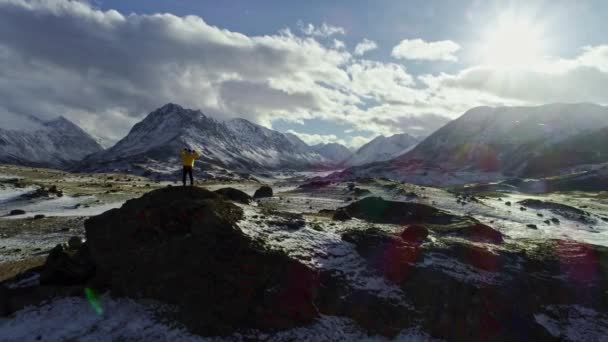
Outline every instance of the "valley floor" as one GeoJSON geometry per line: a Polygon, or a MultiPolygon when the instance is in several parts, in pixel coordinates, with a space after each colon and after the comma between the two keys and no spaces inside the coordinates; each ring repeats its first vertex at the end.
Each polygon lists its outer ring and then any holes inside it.
{"type": "MultiPolygon", "coordinates": [[[[426,204],[457,215],[469,216],[500,231],[506,238],[505,246],[492,248],[517,250],[531,248],[532,242],[559,239],[585,244],[608,246],[608,195],[604,193],[575,192],[534,195],[495,192],[466,196],[442,189],[397,183],[387,180],[369,180],[355,184],[355,189],[344,183],[322,186],[302,187],[302,177],[286,177],[262,179],[272,185],[275,194],[252,205],[241,205],[246,216],[238,225],[248,235],[262,239],[272,248],[285,251],[292,257],[314,268],[336,272],[346,279],[353,290],[361,290],[404,307],[412,307],[412,295],[372,270],[353,244],[344,241],[341,236],[344,232],[374,228],[393,233],[404,229],[398,225],[371,223],[357,219],[342,222],[333,220],[322,210],[335,210],[363,197],[378,196],[391,200],[426,204]],[[533,208],[517,202],[529,199],[563,204],[586,213],[557,211],[550,206],[533,208]],[[291,213],[303,216],[298,223],[277,213],[291,213]]],[[[128,199],[138,197],[151,190],[180,184],[151,181],[145,178],[118,174],[72,174],[59,171],[0,165],[0,281],[4,281],[32,267],[42,265],[51,248],[74,237],[84,238],[83,222],[86,218],[120,206],[128,199]],[[61,193],[41,193],[38,189],[56,186],[61,193]]],[[[312,340],[387,340],[380,336],[369,336],[350,319],[333,316],[323,316],[313,325],[273,334],[244,332],[225,338],[204,338],[191,335],[178,324],[158,320],[156,314],[165,309],[159,303],[113,298],[108,294],[101,294],[103,313],[95,312],[88,301],[80,297],[58,298],[41,306],[25,308],[11,317],[0,320],[0,335],[5,341],[42,340],[144,340],[149,341],[182,340],[208,341],[257,339],[271,341],[312,340]]],[[[546,306],[535,315],[536,322],[555,338],[570,340],[599,340],[608,335],[608,314],[584,307],[573,305],[546,306]]],[[[480,285],[501,281],[502,275],[491,270],[473,267],[440,254],[430,254],[419,267],[436,267],[449,276],[460,281],[480,285]]],[[[261,184],[253,181],[228,183],[202,182],[196,185],[213,190],[230,186],[252,195],[261,184]]],[[[414,326],[401,332],[394,340],[433,340],[421,327],[414,326]]],[[[9,282],[8,286],[25,286],[36,281],[35,276],[20,283],[9,282]]],[[[430,244],[443,244],[443,238],[431,236],[430,244]]]]}

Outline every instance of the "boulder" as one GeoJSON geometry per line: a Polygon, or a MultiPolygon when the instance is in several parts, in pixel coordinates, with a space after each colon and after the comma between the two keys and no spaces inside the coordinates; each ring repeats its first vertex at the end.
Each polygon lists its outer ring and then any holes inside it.
{"type": "Polygon", "coordinates": [[[485,225],[481,223],[476,223],[456,230],[455,234],[473,241],[482,242],[487,242],[492,243],[499,244],[503,242],[503,238],[502,234],[498,231],[489,226],[485,225]]]}
{"type": "Polygon", "coordinates": [[[359,197],[364,196],[371,194],[371,191],[367,189],[357,188],[359,187],[355,188],[354,187],[353,193],[354,195],[359,197]]]}
{"type": "Polygon", "coordinates": [[[343,211],[351,217],[362,219],[373,223],[394,224],[411,224],[418,223],[447,224],[456,222],[461,220],[460,216],[456,216],[428,205],[416,203],[392,201],[388,201],[378,197],[367,197],[342,208],[337,211],[343,211]]]}
{"type": "Polygon", "coordinates": [[[88,219],[85,223],[87,243],[97,266],[97,283],[105,283],[115,294],[138,298],[152,298],[177,306],[176,317],[193,332],[205,335],[222,335],[231,333],[238,329],[255,329],[266,330],[285,329],[312,322],[318,315],[314,302],[318,286],[318,273],[301,263],[290,258],[283,252],[270,250],[260,242],[244,234],[236,224],[242,217],[242,210],[216,193],[195,187],[172,187],[152,191],[137,199],[127,201],[122,207],[88,219]]]}
{"type": "Polygon", "coordinates": [[[18,209],[14,209],[13,211],[12,209],[8,215],[11,216],[22,215],[26,213],[24,210],[18,209]]]}
{"type": "Polygon", "coordinates": [[[348,214],[346,210],[340,209],[339,209],[333,212],[333,214],[332,219],[336,221],[346,221],[351,219],[352,217],[348,214]]]}
{"type": "Polygon", "coordinates": [[[77,236],[72,236],[68,241],[68,247],[73,250],[75,250],[79,249],[82,245],[83,243],[81,237],[77,236]]]}
{"type": "Polygon", "coordinates": [[[404,229],[400,236],[403,240],[408,242],[419,243],[423,241],[427,238],[429,234],[428,229],[423,226],[417,225],[410,225],[404,229]]]}
{"type": "Polygon", "coordinates": [[[94,276],[96,267],[90,255],[87,244],[83,244],[75,251],[67,251],[62,245],[58,245],[51,250],[40,272],[40,283],[43,285],[82,285],[94,276]]]}
{"type": "Polygon", "coordinates": [[[262,198],[266,198],[274,196],[273,195],[273,191],[271,187],[266,185],[265,185],[256,190],[255,192],[253,198],[254,196],[254,199],[262,198]]]}
{"type": "Polygon", "coordinates": [[[215,191],[217,193],[221,195],[230,200],[238,203],[247,204],[251,203],[252,199],[252,197],[240,190],[234,188],[228,187],[227,188],[223,188],[215,191]]]}

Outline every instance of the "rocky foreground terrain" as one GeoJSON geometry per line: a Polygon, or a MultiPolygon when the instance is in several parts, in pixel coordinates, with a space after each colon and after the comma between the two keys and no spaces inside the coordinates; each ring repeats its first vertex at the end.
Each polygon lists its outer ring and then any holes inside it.
{"type": "Polygon", "coordinates": [[[0,202],[0,243],[0,315],[0,336],[9,341],[78,339],[159,340],[457,340],[602,340],[608,332],[608,216],[606,194],[601,192],[528,193],[485,187],[442,189],[405,184],[383,179],[359,179],[354,182],[307,181],[278,177],[265,186],[257,181],[226,183],[207,181],[190,188],[117,174],[76,174],[5,166],[0,171],[3,175],[0,202]]]}

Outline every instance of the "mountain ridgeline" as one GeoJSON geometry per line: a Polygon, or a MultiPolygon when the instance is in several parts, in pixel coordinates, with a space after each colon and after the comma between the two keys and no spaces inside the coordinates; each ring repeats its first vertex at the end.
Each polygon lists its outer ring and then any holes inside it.
{"type": "Polygon", "coordinates": [[[288,135],[266,128],[243,119],[237,119],[221,122],[207,116],[198,110],[187,109],[175,104],[168,104],[150,113],[144,120],[134,126],[128,135],[111,148],[85,158],[77,169],[85,171],[123,171],[127,172],[148,171],[162,172],[171,170],[178,166],[177,152],[186,146],[201,152],[201,161],[207,166],[239,171],[265,170],[306,169],[321,170],[333,167],[338,163],[329,157],[321,155],[294,135],[288,135]]]}
{"type": "Polygon", "coordinates": [[[0,163],[5,163],[41,167],[64,168],[80,160],[86,156],[98,152],[103,149],[91,136],[66,118],[62,117],[49,121],[42,121],[33,117],[21,117],[22,121],[27,122],[28,129],[14,129],[0,128],[0,163]]]}
{"type": "Polygon", "coordinates": [[[608,146],[605,142],[608,124],[608,107],[591,104],[551,104],[534,107],[479,107],[471,109],[459,118],[447,124],[425,139],[409,152],[389,161],[351,168],[343,172],[342,176],[382,176],[422,184],[454,184],[502,179],[512,177],[547,177],[571,172],[578,167],[608,162],[608,146]]]}

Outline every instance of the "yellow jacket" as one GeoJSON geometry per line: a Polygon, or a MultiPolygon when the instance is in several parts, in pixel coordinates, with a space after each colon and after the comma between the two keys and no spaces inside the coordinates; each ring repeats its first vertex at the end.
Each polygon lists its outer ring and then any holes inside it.
{"type": "Polygon", "coordinates": [[[188,153],[188,152],[182,150],[180,153],[180,157],[182,158],[182,162],[183,166],[186,166],[193,167],[195,159],[200,157],[200,155],[196,152],[192,153],[188,153]]]}

